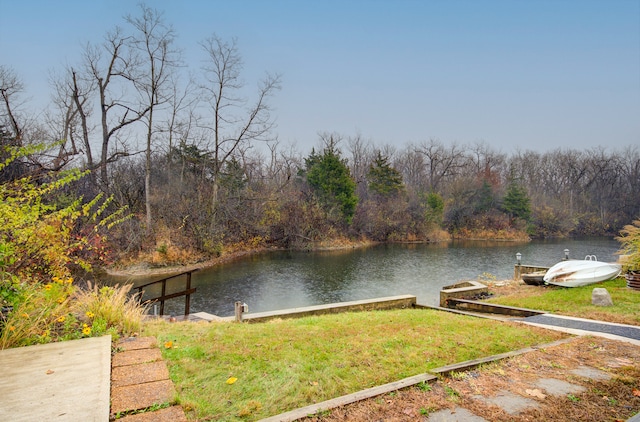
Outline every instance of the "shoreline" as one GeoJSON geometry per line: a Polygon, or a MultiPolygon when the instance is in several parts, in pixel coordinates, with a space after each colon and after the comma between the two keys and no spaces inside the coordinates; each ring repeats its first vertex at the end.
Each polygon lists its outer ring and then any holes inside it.
{"type": "Polygon", "coordinates": [[[278,249],[268,249],[257,249],[232,252],[215,258],[211,258],[203,261],[191,264],[183,264],[169,265],[161,267],[153,267],[149,264],[145,262],[134,264],[121,268],[110,267],[101,269],[106,275],[116,277],[124,277],[131,276],[138,277],[143,276],[164,275],[188,271],[198,270],[224,264],[250,256],[269,251],[275,251],[278,249]]]}
{"type": "MultiPolygon", "coordinates": [[[[189,264],[179,264],[153,267],[149,262],[140,262],[123,266],[103,267],[99,270],[110,277],[127,277],[158,276],[214,267],[232,262],[251,256],[264,253],[290,250],[300,252],[325,252],[332,251],[336,252],[379,245],[385,242],[366,240],[353,241],[346,239],[333,239],[329,241],[317,242],[317,246],[298,249],[291,249],[272,247],[263,247],[252,249],[244,249],[225,253],[220,256],[189,264]]],[[[505,242],[518,242],[527,243],[532,239],[514,239],[450,238],[445,241],[482,241],[505,242]]],[[[387,243],[439,243],[441,242],[417,241],[409,241],[405,242],[386,242],[387,243]]]]}
{"type": "MultiPolygon", "coordinates": [[[[263,253],[282,251],[289,250],[284,248],[270,248],[265,247],[253,249],[240,250],[222,254],[220,257],[211,258],[200,262],[189,264],[185,264],[169,265],[161,267],[152,267],[149,263],[143,262],[129,265],[122,268],[114,267],[104,267],[99,270],[108,276],[115,277],[135,277],[161,275],[204,269],[233,262],[247,257],[263,253]]],[[[348,242],[339,242],[326,245],[322,241],[318,247],[301,249],[294,249],[291,251],[308,252],[344,251],[359,248],[363,248],[380,244],[380,242],[366,241],[348,242]]]]}

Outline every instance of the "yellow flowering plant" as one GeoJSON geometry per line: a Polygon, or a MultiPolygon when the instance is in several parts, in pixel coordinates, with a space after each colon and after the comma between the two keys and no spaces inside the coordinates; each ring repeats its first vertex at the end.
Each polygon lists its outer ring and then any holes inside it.
{"type": "MultiPolygon", "coordinates": [[[[123,208],[109,214],[107,209],[112,200],[100,194],[86,203],[82,198],[72,198],[59,194],[61,188],[69,186],[88,173],[75,169],[61,173],[51,181],[43,183],[26,178],[0,183],[0,309],[0,349],[39,343],[72,339],[90,335],[103,335],[111,329],[117,335],[128,323],[117,323],[100,315],[95,309],[83,308],[87,304],[78,305],[80,290],[74,286],[72,274],[76,269],[91,270],[91,262],[97,262],[104,258],[100,244],[104,238],[100,230],[105,230],[126,218],[123,208]]],[[[26,156],[44,146],[23,148],[10,148],[2,151],[8,158],[0,162],[0,172],[15,159],[26,156]]],[[[106,301],[98,296],[95,301],[106,301]]]]}

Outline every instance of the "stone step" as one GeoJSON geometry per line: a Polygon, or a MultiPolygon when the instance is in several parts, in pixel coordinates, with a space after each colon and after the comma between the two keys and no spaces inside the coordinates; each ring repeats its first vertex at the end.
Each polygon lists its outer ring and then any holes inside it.
{"type": "Polygon", "coordinates": [[[120,422],[186,422],[187,420],[181,407],[179,406],[172,406],[167,408],[151,412],[147,412],[138,414],[128,415],[117,420],[120,422]]]}
{"type": "Polygon", "coordinates": [[[158,422],[171,421],[186,422],[186,417],[182,408],[173,404],[175,400],[176,392],[174,384],[170,379],[166,364],[162,359],[161,352],[154,337],[120,339],[116,345],[117,352],[112,359],[111,384],[111,406],[110,413],[112,417],[126,415],[117,420],[128,422],[160,421],[158,422]],[[157,410],[150,410],[157,406],[163,406],[170,405],[157,410]]]}

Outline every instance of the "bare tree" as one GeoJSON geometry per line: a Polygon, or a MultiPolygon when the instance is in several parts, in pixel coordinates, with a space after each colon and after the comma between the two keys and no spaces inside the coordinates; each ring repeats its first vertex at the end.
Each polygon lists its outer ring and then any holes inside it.
{"type": "MultiPolygon", "coordinates": [[[[65,163],[56,162],[56,155],[51,152],[54,147],[59,144],[58,140],[49,128],[35,117],[37,115],[26,108],[27,100],[23,97],[24,91],[24,85],[15,72],[8,67],[0,65],[0,131],[0,146],[17,148],[30,146],[34,148],[29,154],[12,163],[5,171],[7,179],[28,175],[35,176],[53,169],[60,169],[65,163]]],[[[0,161],[8,151],[0,149],[0,161]]]]}
{"type": "Polygon", "coordinates": [[[57,170],[63,167],[74,157],[88,151],[87,158],[90,167],[92,166],[91,157],[91,146],[89,140],[89,131],[86,112],[88,113],[86,105],[89,100],[89,94],[80,90],[77,79],[71,69],[65,69],[65,73],[61,75],[51,74],[50,80],[53,91],[52,98],[53,107],[46,114],[46,118],[55,138],[59,140],[58,145],[58,151],[52,162],[52,170],[57,170]]]}
{"type": "Polygon", "coordinates": [[[12,131],[11,137],[15,146],[22,146],[23,132],[23,128],[19,120],[18,109],[21,105],[19,95],[24,91],[24,85],[13,70],[3,65],[0,65],[0,95],[2,99],[2,104],[0,104],[0,125],[4,126],[12,131]]]}
{"type": "Polygon", "coordinates": [[[402,151],[393,165],[400,170],[403,176],[403,179],[409,189],[415,192],[421,192],[427,190],[425,183],[428,179],[425,172],[426,168],[424,156],[414,145],[407,145],[403,152],[402,151]]]}
{"type": "Polygon", "coordinates": [[[627,216],[629,221],[640,215],[640,149],[636,146],[631,146],[626,148],[622,151],[620,156],[622,177],[620,193],[618,195],[622,204],[622,208],[627,216]]]}
{"type": "MultiPolygon", "coordinates": [[[[130,152],[125,130],[143,119],[149,111],[150,106],[139,101],[126,94],[136,89],[135,82],[140,74],[138,57],[133,53],[130,47],[132,41],[131,37],[124,34],[120,28],[116,27],[113,31],[107,33],[103,44],[99,46],[87,44],[83,53],[83,68],[82,79],[92,85],[97,90],[101,133],[100,156],[98,163],[94,158],[87,160],[94,163],[92,170],[97,168],[100,172],[100,180],[104,187],[108,186],[108,164],[116,161],[121,157],[131,155],[136,152],[130,152]]],[[[76,69],[72,69],[75,82],[81,78],[76,69]]],[[[86,109],[82,114],[87,116],[86,109]]]]}
{"type": "Polygon", "coordinates": [[[197,99],[194,92],[194,86],[190,80],[184,87],[180,86],[178,80],[175,80],[170,84],[172,92],[169,98],[169,109],[165,120],[160,128],[160,133],[166,137],[167,155],[167,163],[168,161],[167,174],[169,182],[172,176],[172,170],[171,166],[173,158],[174,150],[179,144],[185,144],[187,140],[191,138],[191,131],[195,124],[195,108],[197,104],[197,99]]]}
{"type": "MultiPolygon", "coordinates": [[[[90,84],[82,84],[77,75],[71,68],[70,72],[71,78],[71,85],[70,89],[71,93],[71,97],[76,108],[77,117],[80,123],[81,139],[84,149],[85,156],[87,161],[87,167],[92,170],[94,169],[94,163],[91,146],[90,133],[88,120],[91,114],[91,110],[88,106],[89,99],[92,93],[92,88],[90,84]]],[[[95,180],[92,172],[92,180],[95,180]]]]}
{"type": "Polygon", "coordinates": [[[488,182],[494,186],[499,186],[501,181],[500,177],[503,172],[503,169],[506,158],[505,154],[495,151],[490,145],[483,141],[475,143],[472,147],[469,157],[471,166],[475,174],[480,178],[488,182]]]}
{"type": "Polygon", "coordinates": [[[455,143],[451,143],[448,147],[438,140],[433,138],[426,142],[422,142],[416,150],[424,156],[427,169],[429,188],[430,192],[440,192],[444,180],[454,178],[464,165],[464,151],[455,143]]]}
{"type": "Polygon", "coordinates": [[[347,149],[351,155],[350,166],[351,174],[356,183],[356,189],[357,193],[360,198],[365,198],[368,192],[366,178],[369,166],[373,160],[374,153],[370,141],[365,141],[359,133],[354,137],[349,137],[347,140],[347,149]]]}
{"type": "Polygon", "coordinates": [[[173,48],[175,36],[173,29],[165,24],[162,13],[141,4],[141,16],[125,18],[137,31],[131,40],[132,49],[139,54],[139,74],[132,80],[141,97],[141,105],[140,110],[144,110],[143,119],[146,125],[145,172],[145,202],[147,230],[151,229],[152,220],[151,203],[151,166],[152,140],[155,130],[154,114],[161,107],[170,102],[170,97],[173,93],[171,85],[174,81],[171,77],[171,73],[179,64],[179,52],[173,48]]]}
{"type": "Polygon", "coordinates": [[[203,126],[212,136],[212,169],[213,187],[212,202],[215,206],[218,200],[219,176],[226,162],[241,148],[250,146],[254,142],[267,140],[274,123],[271,116],[268,99],[280,86],[280,75],[268,75],[259,83],[256,97],[252,103],[247,106],[247,101],[241,95],[243,84],[240,77],[243,64],[238,49],[236,39],[226,42],[214,35],[200,43],[207,57],[207,61],[204,67],[204,83],[202,87],[206,104],[208,108],[206,122],[203,126]]]}

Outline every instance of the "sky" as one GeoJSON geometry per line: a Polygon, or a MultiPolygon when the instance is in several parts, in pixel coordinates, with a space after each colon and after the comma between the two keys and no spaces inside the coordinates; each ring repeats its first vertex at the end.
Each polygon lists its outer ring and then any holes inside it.
{"type": "MultiPolygon", "coordinates": [[[[213,34],[227,40],[235,38],[244,62],[243,80],[252,87],[268,72],[282,74],[282,88],[271,101],[277,125],[274,133],[283,144],[290,144],[305,152],[318,145],[319,133],[335,133],[345,138],[359,136],[377,145],[403,146],[433,139],[467,145],[483,142],[505,153],[521,150],[547,151],[559,148],[586,149],[600,147],[620,149],[640,143],[640,0],[201,0],[148,0],[144,4],[165,13],[165,19],[178,33],[177,45],[184,49],[186,63],[192,72],[200,72],[203,57],[199,43],[213,34]]],[[[11,67],[20,77],[33,104],[46,104],[50,97],[49,74],[77,61],[86,42],[99,43],[115,25],[126,26],[123,16],[138,14],[137,2],[129,0],[0,0],[0,64],[11,67]]]]}

